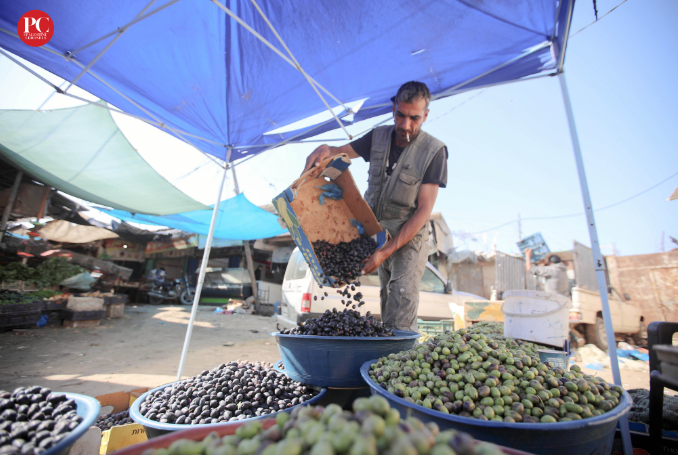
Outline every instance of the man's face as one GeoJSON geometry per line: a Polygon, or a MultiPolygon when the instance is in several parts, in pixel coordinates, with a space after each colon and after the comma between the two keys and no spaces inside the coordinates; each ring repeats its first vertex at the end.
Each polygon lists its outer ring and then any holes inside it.
{"type": "Polygon", "coordinates": [[[395,104],[393,109],[396,129],[397,138],[401,141],[407,142],[407,136],[409,133],[409,140],[412,141],[417,136],[421,129],[421,126],[426,119],[429,111],[426,107],[426,100],[422,98],[410,103],[399,102],[395,104]]]}

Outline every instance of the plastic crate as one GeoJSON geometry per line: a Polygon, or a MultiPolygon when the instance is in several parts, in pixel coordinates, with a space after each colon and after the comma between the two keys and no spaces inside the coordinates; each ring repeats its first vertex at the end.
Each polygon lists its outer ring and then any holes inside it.
{"type": "Polygon", "coordinates": [[[104,301],[104,305],[110,305],[121,304],[127,303],[128,299],[128,295],[126,294],[120,294],[118,295],[103,297],[104,301]]]}
{"type": "Polygon", "coordinates": [[[106,315],[106,310],[82,311],[75,311],[68,309],[62,311],[63,320],[72,321],[80,321],[99,320],[103,319],[106,315]]]}
{"type": "Polygon", "coordinates": [[[417,320],[418,328],[420,333],[425,334],[431,336],[443,335],[448,331],[454,331],[454,320],[450,319],[449,320],[431,321],[424,321],[419,319],[417,320]]]}
{"type": "Polygon", "coordinates": [[[523,255],[527,249],[531,248],[533,253],[532,258],[532,262],[534,263],[538,262],[545,257],[550,253],[550,251],[546,243],[543,239],[541,233],[537,233],[523,239],[522,241],[516,243],[523,255]]]}
{"type": "Polygon", "coordinates": [[[8,315],[25,314],[39,312],[43,311],[43,300],[33,302],[29,303],[18,304],[0,305],[0,315],[8,315]]]}
{"type": "Polygon", "coordinates": [[[43,307],[43,311],[58,311],[66,309],[68,301],[67,297],[64,299],[59,299],[47,300],[43,301],[44,305],[43,307]]]}
{"type": "Polygon", "coordinates": [[[28,326],[35,326],[41,316],[41,312],[36,312],[32,313],[12,314],[0,314],[0,329],[5,329],[21,327],[28,326]]]}

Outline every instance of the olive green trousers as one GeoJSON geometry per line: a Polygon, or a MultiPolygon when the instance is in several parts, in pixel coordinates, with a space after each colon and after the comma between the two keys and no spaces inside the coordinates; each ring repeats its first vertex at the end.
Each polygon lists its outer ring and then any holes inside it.
{"type": "Polygon", "coordinates": [[[381,318],[384,325],[390,328],[411,331],[418,331],[417,320],[417,314],[419,303],[419,287],[427,262],[429,249],[428,238],[428,233],[427,229],[422,229],[413,239],[398,250],[381,265],[378,270],[380,281],[381,318]]]}

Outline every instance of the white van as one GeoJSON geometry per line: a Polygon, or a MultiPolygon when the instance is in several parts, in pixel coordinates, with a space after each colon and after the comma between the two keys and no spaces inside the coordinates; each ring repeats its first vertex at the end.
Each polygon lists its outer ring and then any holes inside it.
{"type": "MultiPolygon", "coordinates": [[[[319,316],[326,311],[335,308],[342,311],[345,307],[340,301],[348,299],[338,293],[337,289],[324,286],[320,288],[316,282],[303,256],[297,248],[290,257],[282,285],[281,313],[277,318],[286,324],[295,324],[319,316]]],[[[487,300],[479,296],[453,290],[450,284],[430,262],[427,266],[420,285],[420,299],[418,313],[418,318],[424,320],[454,319],[454,308],[458,305],[463,305],[464,301],[487,300]]],[[[369,310],[376,318],[380,318],[380,289],[379,278],[376,273],[359,277],[361,285],[350,293],[362,292],[365,304],[360,310],[363,314],[369,310]]]]}

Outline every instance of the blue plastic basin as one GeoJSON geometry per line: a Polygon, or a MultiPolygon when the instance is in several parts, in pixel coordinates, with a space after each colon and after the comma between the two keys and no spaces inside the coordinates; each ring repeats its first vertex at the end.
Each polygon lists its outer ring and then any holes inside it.
{"type": "Polygon", "coordinates": [[[399,410],[402,418],[413,416],[424,422],[434,421],[442,430],[455,429],[466,432],[477,439],[539,455],[572,455],[576,454],[597,455],[610,455],[618,419],[630,410],[632,403],[629,394],[624,391],[619,404],[609,412],[599,416],[575,421],[541,424],[482,421],[477,419],[442,413],[409,402],[383,389],[369,377],[370,364],[378,362],[376,359],[364,363],[360,370],[362,376],[374,394],[382,396],[388,400],[391,406],[399,410]]]}
{"type": "Polygon", "coordinates": [[[322,389],[319,394],[307,401],[278,412],[250,418],[245,420],[241,420],[230,422],[222,422],[214,424],[199,424],[195,425],[187,424],[182,424],[162,423],[148,419],[141,414],[140,407],[150,393],[172,386],[175,383],[170,383],[151,390],[145,393],[135,400],[130,409],[130,416],[135,422],[144,426],[148,438],[154,438],[171,432],[198,428],[211,427],[215,425],[226,426],[230,424],[238,424],[246,421],[259,420],[269,418],[274,418],[278,413],[285,412],[290,412],[296,407],[301,406],[312,405],[324,397],[327,391],[326,389],[322,389]]]}
{"type": "Polygon", "coordinates": [[[64,393],[69,399],[73,399],[76,404],[76,411],[79,416],[83,417],[83,421],[66,437],[60,441],[55,445],[43,453],[43,455],[67,455],[72,445],[81,437],[82,437],[98,418],[100,410],[100,403],[94,398],[80,394],[59,392],[54,393],[64,393]]]}
{"type": "Polygon", "coordinates": [[[285,368],[284,373],[294,380],[310,385],[320,387],[343,388],[358,388],[366,386],[360,374],[360,368],[363,363],[369,360],[406,350],[412,349],[421,335],[416,332],[394,330],[396,337],[342,337],[281,334],[277,332],[270,334],[275,337],[285,368]]]}

